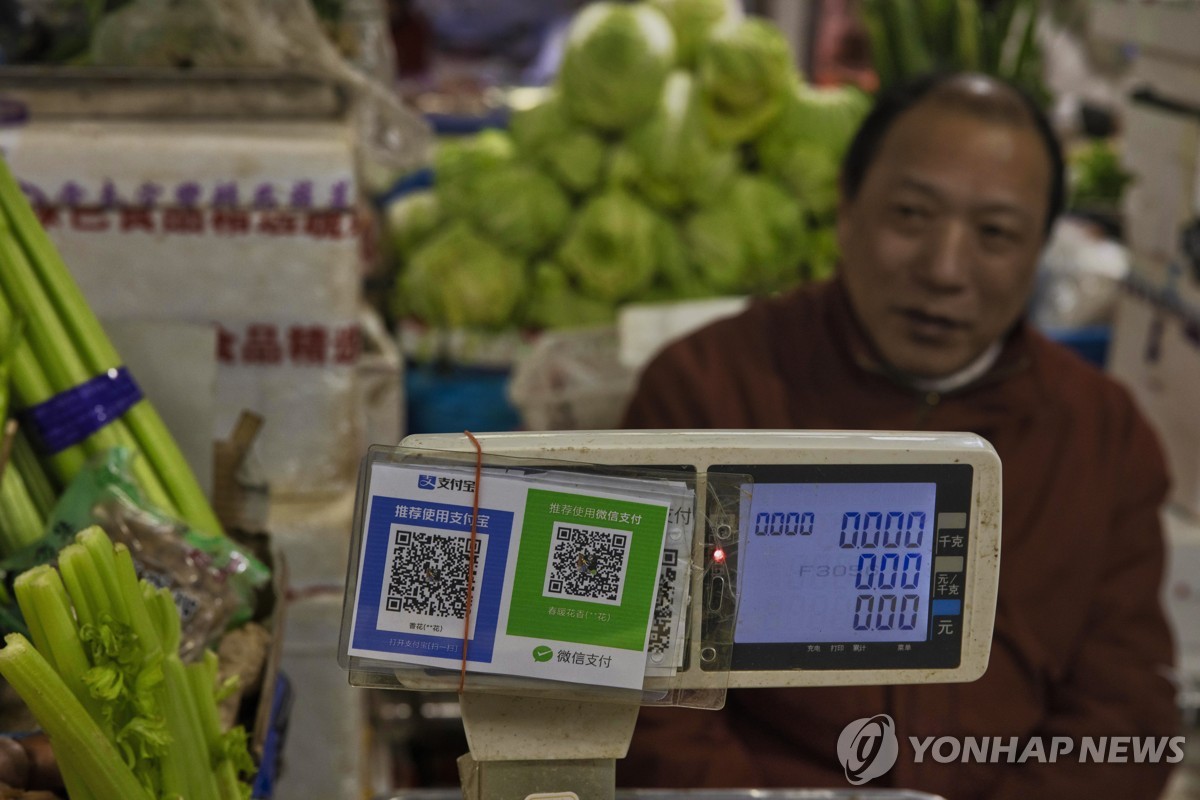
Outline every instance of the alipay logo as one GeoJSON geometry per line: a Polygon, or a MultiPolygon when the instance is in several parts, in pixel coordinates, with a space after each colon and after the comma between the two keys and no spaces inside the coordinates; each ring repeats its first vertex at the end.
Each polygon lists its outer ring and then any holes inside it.
{"type": "Polygon", "coordinates": [[[421,489],[431,490],[437,488],[437,480],[436,476],[423,474],[418,476],[418,488],[421,489]]]}
{"type": "Polygon", "coordinates": [[[838,739],[837,751],[848,781],[852,785],[861,785],[888,772],[896,762],[899,751],[894,720],[886,714],[879,714],[872,717],[855,720],[844,728],[838,739]]]}

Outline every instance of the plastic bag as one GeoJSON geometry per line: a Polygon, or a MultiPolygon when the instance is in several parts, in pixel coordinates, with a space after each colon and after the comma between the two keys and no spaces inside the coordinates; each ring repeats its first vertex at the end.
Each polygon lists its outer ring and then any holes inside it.
{"type": "MultiPolygon", "coordinates": [[[[327,37],[310,0],[137,0],[100,20],[91,47],[92,62],[108,66],[270,69],[329,77],[347,87],[357,101],[353,114],[359,138],[360,172],[372,192],[391,186],[397,178],[429,164],[433,138],[430,128],[418,114],[406,107],[380,77],[383,70],[378,65],[364,64],[374,75],[349,63],[327,37]]],[[[392,63],[386,54],[374,60],[383,64],[392,63]]],[[[386,44],[386,37],[376,37],[379,46],[386,44]]]]}
{"type": "Polygon", "coordinates": [[[208,644],[215,642],[229,625],[247,621],[253,616],[256,593],[270,581],[269,569],[227,537],[204,534],[147,506],[129,474],[130,450],[114,448],[81,471],[62,494],[47,523],[47,534],[40,540],[0,562],[0,569],[11,578],[38,564],[52,562],[78,531],[94,524],[100,525],[114,542],[124,543],[130,550],[140,576],[155,585],[172,589],[182,622],[181,656],[199,655],[208,644]]]}

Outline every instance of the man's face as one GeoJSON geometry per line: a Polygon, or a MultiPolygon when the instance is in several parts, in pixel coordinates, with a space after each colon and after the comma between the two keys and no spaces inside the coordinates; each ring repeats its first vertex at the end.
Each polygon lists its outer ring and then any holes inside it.
{"type": "Polygon", "coordinates": [[[958,110],[919,103],[893,122],[853,201],[843,201],[839,210],[838,237],[843,256],[842,273],[854,311],[880,355],[891,367],[914,377],[932,378],[950,375],[971,363],[1011,326],[1027,303],[1042,245],[1051,169],[1045,149],[1034,128],[982,120],[958,110]]]}

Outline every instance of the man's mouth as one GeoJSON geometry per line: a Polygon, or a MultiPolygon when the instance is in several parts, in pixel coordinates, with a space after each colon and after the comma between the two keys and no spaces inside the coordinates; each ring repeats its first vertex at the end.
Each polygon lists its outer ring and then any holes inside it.
{"type": "Polygon", "coordinates": [[[914,333],[923,338],[939,338],[950,335],[963,330],[967,327],[967,323],[950,317],[913,308],[903,308],[898,311],[914,333]]]}

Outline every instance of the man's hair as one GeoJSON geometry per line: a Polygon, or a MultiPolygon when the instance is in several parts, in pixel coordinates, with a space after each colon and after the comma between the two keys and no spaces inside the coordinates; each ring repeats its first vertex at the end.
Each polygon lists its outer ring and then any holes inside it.
{"type": "Polygon", "coordinates": [[[841,191],[848,202],[854,200],[878,154],[883,141],[894,124],[904,113],[925,100],[938,107],[955,109],[974,116],[1018,127],[1031,125],[1044,146],[1050,167],[1050,181],[1045,229],[1047,235],[1065,203],[1064,157],[1061,145],[1047,117],[1032,98],[1019,88],[998,79],[967,73],[930,73],[893,86],[879,94],[873,107],[857,131],[843,159],[840,178],[841,191]],[[971,91],[971,83],[982,80],[998,91],[971,91]]]}

